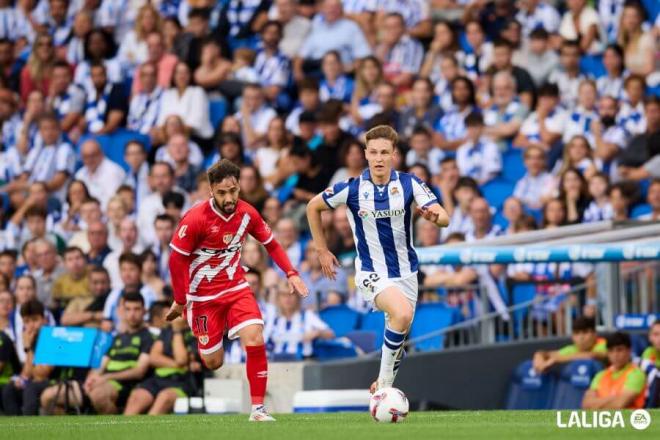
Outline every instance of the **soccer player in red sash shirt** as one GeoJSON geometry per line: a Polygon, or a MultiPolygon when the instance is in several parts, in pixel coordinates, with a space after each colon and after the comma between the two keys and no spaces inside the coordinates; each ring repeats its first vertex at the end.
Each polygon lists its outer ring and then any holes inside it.
{"type": "Polygon", "coordinates": [[[239,338],[247,354],[246,367],[252,402],[251,421],[275,421],[265,409],[263,403],[266,390],[268,368],[263,331],[264,323],[257,302],[244,277],[245,273],[240,263],[241,249],[248,233],[264,245],[275,263],[286,273],[291,294],[308,295],[308,290],[281,246],[274,238],[271,230],[254,207],[239,199],[239,183],[240,169],[229,160],[221,160],[210,168],[207,172],[212,198],[191,208],[181,220],[170,244],[172,251],[169,264],[175,300],[168,313],[167,320],[173,320],[184,311],[189,325],[198,341],[199,352],[204,363],[209,369],[219,369],[223,363],[224,351],[222,345],[223,334],[227,327],[229,339],[239,338]]]}

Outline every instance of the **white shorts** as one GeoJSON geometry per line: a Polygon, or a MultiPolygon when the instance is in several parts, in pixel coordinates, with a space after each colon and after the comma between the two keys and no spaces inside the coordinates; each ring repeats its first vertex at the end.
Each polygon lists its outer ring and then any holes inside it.
{"type": "Polygon", "coordinates": [[[401,291],[414,309],[416,305],[418,297],[418,279],[416,273],[404,278],[389,279],[374,272],[358,272],[355,277],[356,286],[360,291],[362,297],[376,308],[375,301],[376,296],[387,288],[394,287],[401,291]]]}

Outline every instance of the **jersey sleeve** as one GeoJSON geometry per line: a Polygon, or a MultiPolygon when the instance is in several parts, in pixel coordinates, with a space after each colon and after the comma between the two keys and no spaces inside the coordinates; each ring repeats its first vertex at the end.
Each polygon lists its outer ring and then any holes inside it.
{"type": "Polygon", "coordinates": [[[605,373],[605,369],[596,374],[591,383],[590,388],[592,390],[597,391],[600,385],[601,380],[605,373]]]}
{"type": "Polygon", "coordinates": [[[191,255],[195,250],[200,240],[201,230],[202,230],[198,216],[193,210],[183,217],[179,224],[178,228],[172,238],[170,245],[171,248],[181,254],[187,256],[191,255]]]}
{"type": "Polygon", "coordinates": [[[272,241],[274,237],[272,231],[270,227],[256,209],[250,206],[248,210],[250,217],[250,221],[248,225],[248,233],[255,238],[264,245],[266,245],[272,241]]]}
{"type": "Polygon", "coordinates": [[[141,339],[140,350],[140,354],[149,354],[150,351],[154,341],[154,339],[149,331],[150,330],[145,330],[142,335],[141,339]]]}
{"type": "Polygon", "coordinates": [[[335,209],[341,205],[346,204],[348,197],[350,180],[346,181],[339,182],[323,191],[322,197],[325,202],[331,209],[335,209]]]}
{"type": "Polygon", "coordinates": [[[562,356],[565,356],[572,355],[578,352],[576,346],[571,344],[563,347],[559,350],[558,349],[558,354],[562,356]]]}
{"type": "Polygon", "coordinates": [[[639,368],[635,367],[628,375],[625,381],[623,389],[631,391],[640,394],[644,389],[646,381],[646,378],[644,374],[639,368]]]}
{"type": "Polygon", "coordinates": [[[435,203],[439,203],[436,197],[431,190],[425,183],[415,176],[411,174],[411,181],[413,192],[413,196],[415,201],[420,208],[427,207],[435,203]]]}

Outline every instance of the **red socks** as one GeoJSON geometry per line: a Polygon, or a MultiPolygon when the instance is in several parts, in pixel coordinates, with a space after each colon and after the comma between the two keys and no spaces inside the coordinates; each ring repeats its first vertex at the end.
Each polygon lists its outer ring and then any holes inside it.
{"type": "Polygon", "coordinates": [[[247,355],[246,364],[247,375],[250,387],[250,392],[252,401],[252,405],[259,405],[263,404],[266,391],[268,372],[268,366],[265,345],[258,346],[247,346],[246,351],[247,355]]]}

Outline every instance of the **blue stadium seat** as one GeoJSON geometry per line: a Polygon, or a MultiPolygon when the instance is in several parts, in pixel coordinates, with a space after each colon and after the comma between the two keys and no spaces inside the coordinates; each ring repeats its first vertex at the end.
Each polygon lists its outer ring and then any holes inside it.
{"type": "Polygon", "coordinates": [[[505,200],[512,195],[515,185],[513,182],[504,179],[500,177],[497,177],[481,186],[481,191],[484,197],[489,203],[489,204],[497,209],[501,209],[505,200]]]}
{"type": "Polygon", "coordinates": [[[375,333],[375,339],[374,344],[376,350],[379,350],[383,343],[383,335],[384,331],[385,323],[384,313],[380,311],[373,311],[362,315],[360,323],[359,329],[365,331],[370,331],[375,333]]]}
{"type": "Polygon", "coordinates": [[[344,338],[331,340],[318,340],[314,342],[314,356],[317,360],[322,361],[332,360],[353,357],[357,357],[357,352],[352,342],[344,338]]]}
{"type": "Polygon", "coordinates": [[[639,204],[633,207],[630,214],[630,217],[634,219],[638,218],[641,216],[652,212],[652,208],[651,205],[645,203],[643,204],[639,204]]]}
{"type": "Polygon", "coordinates": [[[329,325],[334,331],[336,336],[339,337],[345,336],[349,332],[357,328],[360,315],[359,313],[345,305],[338,305],[336,306],[332,306],[322,310],[319,314],[321,319],[329,325]]]}
{"type": "Polygon", "coordinates": [[[495,224],[504,230],[506,230],[507,229],[509,225],[509,221],[503,216],[503,211],[499,210],[494,214],[493,219],[493,224],[495,224]]]}
{"type": "Polygon", "coordinates": [[[556,379],[553,375],[547,374],[538,374],[532,367],[532,360],[527,360],[518,365],[513,374],[507,397],[505,409],[550,409],[553,398],[556,385],[556,379]]]}
{"type": "Polygon", "coordinates": [[[374,351],[378,348],[375,343],[377,336],[380,332],[376,332],[371,330],[354,330],[349,332],[344,336],[347,338],[357,347],[365,353],[369,353],[374,351]]]}
{"type": "MultiPolygon", "coordinates": [[[[428,303],[418,305],[410,332],[409,339],[415,339],[443,329],[450,326],[456,322],[456,310],[448,307],[441,303],[428,303]]],[[[417,351],[427,351],[442,350],[444,346],[444,335],[439,335],[428,338],[414,345],[417,351]]]]}
{"type": "Polygon", "coordinates": [[[222,121],[226,115],[227,111],[227,104],[226,100],[222,99],[214,99],[209,101],[209,111],[210,121],[213,128],[216,129],[222,121]]]}
{"type": "Polygon", "coordinates": [[[503,154],[502,171],[501,177],[506,180],[515,184],[519,179],[523,177],[526,172],[523,161],[522,152],[520,149],[515,148],[507,151],[503,154]]]}
{"type": "MultiPolygon", "coordinates": [[[[97,136],[96,139],[101,146],[106,156],[109,159],[120,165],[126,170],[128,170],[128,166],[124,160],[124,149],[126,144],[130,141],[136,140],[141,142],[145,147],[148,152],[150,148],[150,140],[149,136],[137,132],[124,129],[120,129],[113,133],[114,134],[97,136]]],[[[94,136],[85,136],[80,140],[79,145],[80,145],[86,140],[94,136]]]]}
{"type": "Polygon", "coordinates": [[[657,15],[660,13],[660,3],[656,0],[642,0],[642,4],[648,15],[648,20],[652,23],[654,23],[657,15]]]}
{"type": "Polygon", "coordinates": [[[552,405],[552,409],[577,409],[581,408],[581,404],[584,394],[588,389],[594,376],[603,369],[603,365],[599,362],[594,360],[579,360],[570,363],[564,366],[561,371],[559,380],[557,384],[552,405]]]}

